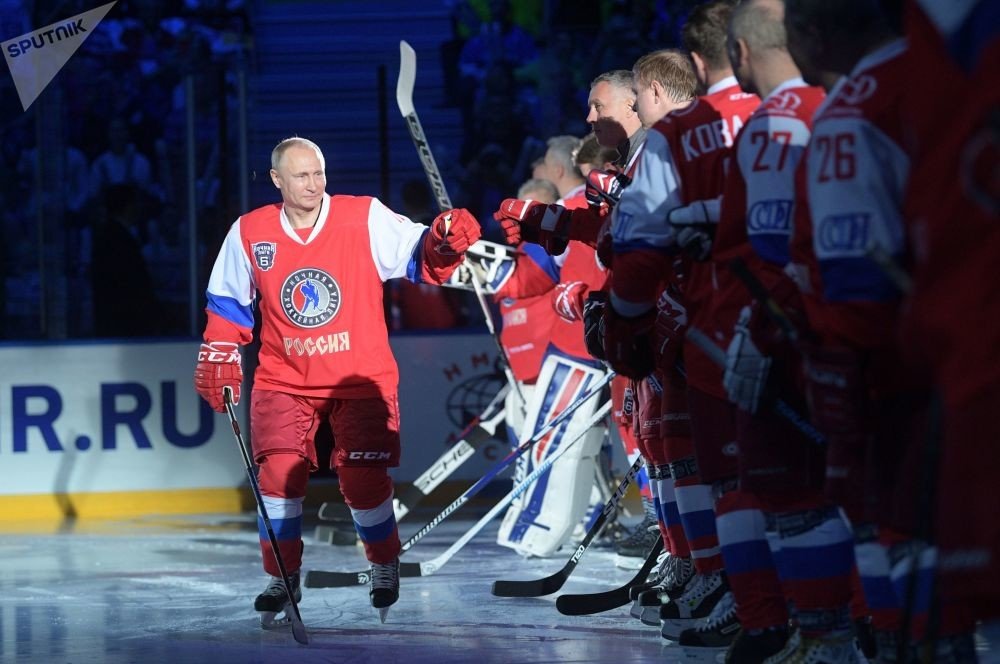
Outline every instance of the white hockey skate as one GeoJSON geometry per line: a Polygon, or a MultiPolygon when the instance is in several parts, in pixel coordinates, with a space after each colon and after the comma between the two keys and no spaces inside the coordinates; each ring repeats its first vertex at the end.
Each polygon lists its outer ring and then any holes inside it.
{"type": "MultiPolygon", "coordinates": [[[[273,577],[265,590],[257,596],[254,602],[254,609],[260,613],[260,621],[262,629],[276,629],[292,624],[291,605],[285,587],[280,577],[273,577]]],[[[296,602],[300,601],[302,595],[299,580],[299,572],[288,574],[290,583],[296,602]]]]}
{"type": "Polygon", "coordinates": [[[385,623],[389,608],[399,599],[399,562],[398,558],[392,562],[385,564],[372,563],[371,568],[370,581],[371,585],[370,598],[372,606],[378,610],[381,622],[385,623]]]}

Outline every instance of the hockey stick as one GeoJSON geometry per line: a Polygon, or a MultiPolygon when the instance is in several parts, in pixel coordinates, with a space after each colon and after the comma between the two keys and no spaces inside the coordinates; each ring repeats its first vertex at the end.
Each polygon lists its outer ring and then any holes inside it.
{"type": "MultiPolygon", "coordinates": [[[[428,495],[475,453],[482,449],[491,441],[495,440],[496,428],[505,415],[504,400],[510,388],[505,384],[480,415],[475,417],[458,435],[458,440],[408,487],[394,499],[394,511],[397,522],[401,520],[407,515],[428,495]]],[[[351,519],[350,511],[341,503],[325,502],[319,509],[318,517],[325,521],[347,521],[351,519]],[[338,506],[345,509],[337,511],[338,506]]]]}
{"type": "Polygon", "coordinates": [[[568,561],[558,572],[541,579],[520,581],[498,580],[494,581],[491,592],[494,596],[509,597],[538,597],[551,594],[560,589],[575,569],[586,550],[603,528],[611,513],[615,511],[627,488],[644,464],[641,455],[631,466],[615,492],[607,502],[598,518],[591,526],[584,538],[568,561]]]}
{"type": "Polygon", "coordinates": [[[295,640],[302,645],[308,645],[308,636],[302,620],[298,605],[295,599],[290,580],[268,515],[254,470],[253,463],[241,433],[233,405],[233,389],[227,385],[223,390],[224,403],[236,439],[244,460],[247,474],[275,559],[292,611],[290,618],[292,633],[295,640]]]}
{"type": "Polygon", "coordinates": [[[799,330],[764,285],[751,271],[742,258],[734,258],[729,263],[729,267],[737,277],[751,293],[752,297],[758,300],[763,305],[766,312],[779,327],[792,343],[798,342],[800,338],[799,330]]]}
{"type": "MultiPolygon", "coordinates": [[[[771,402],[777,414],[787,421],[813,442],[819,445],[825,445],[826,441],[824,436],[803,415],[781,398],[774,396],[771,402]]],[[[725,352],[720,348],[705,334],[700,330],[691,326],[686,333],[687,338],[701,350],[716,364],[721,367],[725,367],[726,361],[725,352]]]]}
{"type": "MultiPolygon", "coordinates": [[[[403,39],[400,43],[400,67],[396,92],[397,104],[416,148],[424,171],[430,184],[439,208],[443,212],[453,208],[442,177],[422,128],[413,103],[413,93],[416,75],[416,54],[414,49],[403,39]]],[[[518,396],[522,411],[525,409],[525,400],[511,370],[510,361],[498,335],[476,271],[471,269],[471,282],[483,314],[488,330],[498,349],[506,378],[518,396]]]]}
{"type": "Polygon", "coordinates": [[[570,440],[563,443],[557,451],[540,464],[520,483],[500,500],[496,505],[444,552],[431,560],[419,563],[420,576],[429,576],[438,570],[446,563],[504,509],[515,499],[527,490],[537,479],[551,468],[558,459],[574,444],[586,435],[592,427],[596,425],[607,416],[611,409],[611,404],[609,400],[591,417],[579,433],[570,440]]]}
{"type": "Polygon", "coordinates": [[[556,603],[557,610],[564,615],[589,615],[617,608],[626,604],[630,601],[630,589],[634,586],[642,583],[646,580],[656,563],[663,546],[662,537],[657,537],[656,541],[648,554],[645,562],[632,579],[620,587],[604,592],[585,594],[566,594],[558,597],[556,603]]]}
{"type": "Polygon", "coordinates": [[[459,436],[459,441],[441,456],[404,491],[398,497],[398,504],[394,508],[397,521],[401,520],[446,479],[462,464],[494,438],[497,426],[504,417],[505,413],[503,402],[508,392],[508,386],[504,386],[479,417],[475,418],[459,436]]]}
{"type": "MultiPolygon", "coordinates": [[[[503,459],[493,466],[487,473],[429,522],[402,544],[401,548],[404,553],[449,516],[477,494],[527,450],[549,433],[566,422],[579,407],[598,394],[611,381],[615,374],[610,372],[604,376],[586,393],[571,403],[530,438],[513,450],[503,459]]],[[[368,584],[368,572],[329,572],[314,570],[307,573],[305,580],[306,587],[339,587],[368,584]]],[[[400,577],[419,576],[421,564],[400,562],[400,577]]]]}

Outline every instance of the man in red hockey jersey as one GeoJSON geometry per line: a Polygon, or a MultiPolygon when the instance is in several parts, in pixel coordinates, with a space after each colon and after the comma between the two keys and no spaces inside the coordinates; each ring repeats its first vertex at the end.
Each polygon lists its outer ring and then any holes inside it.
{"type": "MultiPolygon", "coordinates": [[[[382,304],[383,283],[393,277],[442,284],[460,263],[466,249],[482,235],[479,223],[467,211],[459,209],[440,214],[427,228],[393,212],[371,197],[331,196],[326,193],[325,160],[317,144],[295,137],[281,141],[272,152],[270,175],[283,200],[246,213],[233,224],[221,248],[207,287],[207,324],[194,376],[196,390],[217,412],[224,409],[223,388],[231,388],[238,402],[242,378],[240,346],[251,343],[255,300],[261,314],[260,350],[250,411],[253,450],[261,490],[295,594],[299,595],[302,507],[309,472],[319,467],[313,438],[322,418],[329,420],[336,442],[333,458],[343,494],[371,565],[371,602],[381,613],[398,599],[398,558],[400,544],[393,511],[393,487],[387,469],[398,465],[400,453],[397,367],[389,346],[382,304]]],[[[289,602],[266,533],[260,525],[264,569],[274,578],[254,604],[266,623],[289,602]]]]}

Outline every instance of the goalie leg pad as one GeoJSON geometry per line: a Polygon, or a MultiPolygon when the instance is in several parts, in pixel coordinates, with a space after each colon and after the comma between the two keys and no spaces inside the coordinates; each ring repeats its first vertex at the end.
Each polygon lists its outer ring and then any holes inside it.
{"type": "MultiPolygon", "coordinates": [[[[587,508],[604,434],[603,427],[593,429],[580,440],[508,508],[499,530],[497,542],[522,554],[543,557],[552,555],[568,540],[587,508]]],[[[603,375],[601,370],[554,352],[546,356],[529,407],[521,442],[526,440],[587,391],[603,375]]],[[[562,443],[573,439],[600,405],[600,395],[596,395],[577,409],[569,420],[534,445],[524,456],[524,474],[530,473],[559,449],[562,443]]]]}

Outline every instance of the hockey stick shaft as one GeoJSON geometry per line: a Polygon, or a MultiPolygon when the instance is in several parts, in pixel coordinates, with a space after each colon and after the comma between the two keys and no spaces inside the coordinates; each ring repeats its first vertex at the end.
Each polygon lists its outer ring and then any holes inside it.
{"type": "Polygon", "coordinates": [[[497,425],[504,415],[503,400],[508,392],[508,387],[504,386],[479,417],[477,417],[460,433],[458,442],[443,454],[398,497],[399,504],[395,512],[396,520],[400,520],[413,510],[418,503],[435,489],[489,440],[491,440],[497,425]]]}
{"type": "Polygon", "coordinates": [[[544,461],[502,499],[453,544],[444,552],[431,560],[420,563],[421,576],[429,576],[438,570],[446,563],[516,498],[523,493],[543,474],[548,471],[561,456],[573,445],[582,438],[596,425],[607,416],[611,409],[611,403],[609,400],[591,417],[578,434],[568,441],[562,444],[558,450],[544,461]]]}
{"type": "MultiPolygon", "coordinates": [[[[787,421],[813,442],[820,445],[825,445],[826,441],[822,433],[811,424],[808,419],[785,401],[779,397],[774,397],[772,403],[776,413],[787,421]]],[[[693,343],[717,365],[724,368],[726,364],[725,352],[720,348],[705,334],[700,330],[694,327],[689,327],[685,336],[693,343]]]]}
{"type": "Polygon", "coordinates": [[[631,466],[615,492],[607,502],[598,518],[592,525],[574,553],[561,570],[543,579],[524,581],[514,581],[498,580],[494,582],[491,593],[497,596],[516,597],[536,597],[550,594],[559,590],[575,569],[586,550],[601,531],[612,513],[623,498],[628,487],[644,464],[641,455],[631,466]]]}
{"type": "MultiPolygon", "coordinates": [[[[402,544],[401,548],[404,553],[408,550],[450,515],[466,503],[493,480],[498,475],[512,465],[517,458],[549,433],[565,423],[580,406],[598,395],[613,378],[615,374],[610,372],[604,376],[589,390],[571,403],[530,438],[513,450],[503,459],[496,464],[479,480],[429,522],[402,544]]],[[[314,570],[307,574],[305,583],[307,587],[340,587],[366,584],[368,580],[368,572],[329,572],[314,570]]],[[[400,569],[400,576],[421,576],[419,564],[402,562],[400,569]]]]}
{"type": "Polygon", "coordinates": [[[241,451],[250,485],[256,501],[259,512],[265,528],[280,576],[293,611],[292,630],[294,639],[303,645],[308,644],[308,638],[294,594],[288,574],[259,486],[254,470],[252,458],[243,439],[233,405],[233,389],[227,385],[223,390],[224,403],[236,440],[241,451]]]}
{"type": "MultiPolygon", "coordinates": [[[[413,92],[416,74],[416,53],[406,41],[400,41],[400,69],[397,84],[397,104],[416,148],[424,171],[432,189],[439,208],[443,212],[453,208],[443,179],[423,130],[413,102],[413,92]]],[[[513,374],[509,359],[497,332],[477,274],[472,269],[471,280],[489,332],[498,349],[506,379],[515,391],[524,410],[525,399],[513,374]]]]}

